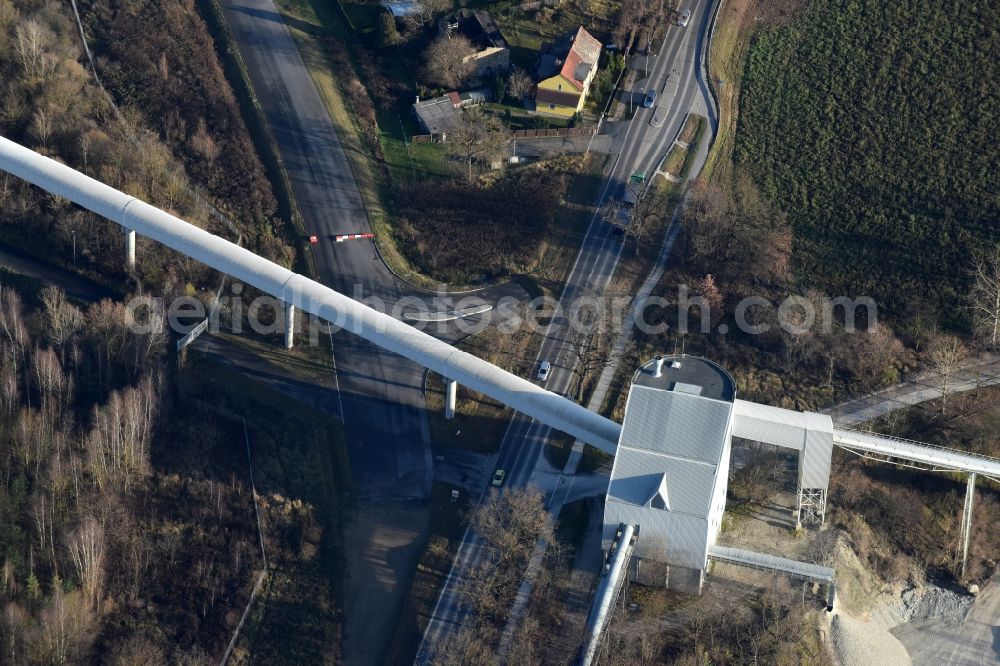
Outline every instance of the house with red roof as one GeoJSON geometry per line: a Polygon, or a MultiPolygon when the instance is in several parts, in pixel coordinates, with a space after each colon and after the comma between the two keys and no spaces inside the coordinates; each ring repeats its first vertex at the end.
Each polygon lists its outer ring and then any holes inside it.
{"type": "Polygon", "coordinates": [[[543,44],[536,66],[536,111],[543,114],[569,118],[582,110],[592,81],[596,73],[602,44],[583,28],[579,28],[563,35],[552,43],[543,44]]]}

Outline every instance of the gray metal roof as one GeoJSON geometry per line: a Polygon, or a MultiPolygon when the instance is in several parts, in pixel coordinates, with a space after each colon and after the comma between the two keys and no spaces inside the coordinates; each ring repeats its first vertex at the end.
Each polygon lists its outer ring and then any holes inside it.
{"type": "MultiPolygon", "coordinates": [[[[711,503],[716,465],[697,462],[636,449],[620,448],[615,464],[613,475],[609,484],[608,499],[644,507],[658,487],[662,478],[666,475],[667,496],[671,512],[684,513],[700,517],[707,517],[711,503]]],[[[646,508],[650,511],[663,511],[663,509],[646,508]]]]}
{"type": "Polygon", "coordinates": [[[711,399],[682,392],[662,390],[633,384],[627,403],[620,446],[663,453],[682,458],[716,464],[721,458],[732,409],[732,403],[711,399]]]}
{"type": "Polygon", "coordinates": [[[448,94],[438,97],[414,103],[413,108],[425,130],[433,134],[451,132],[458,124],[461,111],[455,108],[454,100],[448,94]]]}
{"type": "Polygon", "coordinates": [[[723,456],[733,403],[677,391],[633,384],[627,402],[621,437],[609,485],[608,502],[635,506],[645,517],[642,524],[661,521],[665,512],[706,518],[710,512],[718,467],[723,456]],[[669,509],[652,508],[646,504],[665,477],[669,509]]]}

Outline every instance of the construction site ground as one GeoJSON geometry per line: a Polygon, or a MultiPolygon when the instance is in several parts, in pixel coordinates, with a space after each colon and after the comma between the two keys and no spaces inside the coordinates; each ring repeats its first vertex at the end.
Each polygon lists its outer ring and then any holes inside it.
{"type": "MultiPolygon", "coordinates": [[[[957,586],[949,587],[926,581],[918,585],[903,581],[883,583],[858,560],[843,533],[827,526],[795,530],[795,493],[787,489],[775,494],[759,508],[727,514],[726,528],[719,538],[720,544],[774,554],[833,567],[837,574],[837,595],[833,613],[820,613],[819,631],[836,662],[845,666],[927,664],[975,665],[1000,663],[1000,575],[995,575],[976,598],[957,586]]],[[[779,575],[728,565],[715,565],[707,579],[705,590],[707,597],[740,589],[759,589],[778,584],[779,575]]]]}

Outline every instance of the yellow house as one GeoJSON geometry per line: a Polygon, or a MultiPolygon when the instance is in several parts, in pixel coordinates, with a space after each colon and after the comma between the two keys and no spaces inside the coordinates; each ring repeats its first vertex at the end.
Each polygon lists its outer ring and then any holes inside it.
{"type": "Polygon", "coordinates": [[[592,81],[596,72],[602,44],[581,27],[562,36],[553,43],[543,45],[536,65],[537,73],[536,112],[543,114],[568,118],[582,110],[592,81]]]}

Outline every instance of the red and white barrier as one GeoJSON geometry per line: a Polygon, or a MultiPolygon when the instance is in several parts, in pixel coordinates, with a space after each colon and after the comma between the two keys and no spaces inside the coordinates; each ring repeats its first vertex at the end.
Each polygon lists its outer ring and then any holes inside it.
{"type": "Polygon", "coordinates": [[[374,233],[358,233],[354,234],[335,235],[335,241],[339,243],[349,240],[362,239],[370,239],[374,238],[374,233]]]}

